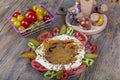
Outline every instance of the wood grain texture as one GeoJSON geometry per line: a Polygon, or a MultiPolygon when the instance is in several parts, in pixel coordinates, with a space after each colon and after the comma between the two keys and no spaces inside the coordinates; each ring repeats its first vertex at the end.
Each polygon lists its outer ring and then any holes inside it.
{"type": "MultiPolygon", "coordinates": [[[[12,14],[14,11],[18,11],[20,10],[24,11],[29,8],[35,4],[43,3],[44,4],[48,6],[52,11],[56,11],[58,8],[58,13],[60,9],[62,6],[65,10],[66,11],[68,7],[70,7],[75,4],[74,3],[75,0],[65,0],[61,3],[62,0],[1,0],[0,3],[0,80],[44,80],[42,73],[39,72],[35,70],[31,67],[30,62],[29,60],[19,58],[20,54],[24,51],[29,49],[27,46],[27,38],[21,37],[20,35],[16,34],[14,30],[13,30],[8,22],[7,23],[6,17],[8,14],[12,14]]],[[[85,71],[79,75],[73,76],[68,79],[71,80],[120,80],[120,75],[119,77],[120,71],[120,14],[119,9],[120,11],[120,5],[113,4],[115,3],[110,4],[106,2],[106,3],[109,7],[109,11],[105,14],[108,16],[108,23],[107,27],[104,31],[100,33],[95,35],[89,36],[90,40],[92,43],[97,45],[98,47],[97,52],[95,53],[99,54],[99,56],[96,60],[95,58],[95,63],[85,71]]],[[[51,27],[56,26],[56,25],[60,26],[63,24],[65,24],[65,16],[63,16],[57,15],[57,17],[51,25],[51,27]]],[[[35,37],[36,36],[39,34],[39,31],[37,35],[37,33],[31,36],[35,37]]]]}

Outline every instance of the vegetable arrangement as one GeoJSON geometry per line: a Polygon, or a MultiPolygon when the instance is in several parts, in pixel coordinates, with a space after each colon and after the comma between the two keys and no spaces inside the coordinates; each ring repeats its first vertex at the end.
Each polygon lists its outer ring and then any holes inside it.
{"type": "Polygon", "coordinates": [[[44,72],[44,76],[46,80],[58,79],[61,80],[67,80],[68,76],[71,74],[78,74],[84,71],[86,68],[87,67],[91,66],[94,62],[94,60],[93,59],[98,57],[98,55],[97,54],[93,54],[96,52],[97,46],[89,44],[88,45],[89,41],[88,43],[88,38],[85,33],[74,31],[74,29],[70,26],[62,25],[62,27],[61,28],[57,26],[56,26],[51,30],[53,31],[47,31],[40,33],[37,39],[38,40],[36,40],[32,38],[28,39],[28,43],[27,43],[30,49],[30,50],[23,52],[20,57],[23,58],[27,58],[31,60],[31,64],[34,69],[41,72],[44,72]],[[50,38],[54,36],[62,35],[63,34],[67,34],[65,35],[73,36],[79,40],[80,40],[82,44],[86,47],[86,53],[82,61],[82,65],[78,67],[73,69],[67,70],[54,71],[48,70],[43,66],[39,63],[35,61],[36,55],[35,51],[36,49],[45,39],[50,38]]]}

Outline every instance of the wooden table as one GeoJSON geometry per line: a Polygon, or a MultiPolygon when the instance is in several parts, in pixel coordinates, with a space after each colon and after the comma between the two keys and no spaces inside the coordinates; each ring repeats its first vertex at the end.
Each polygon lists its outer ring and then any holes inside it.
{"type": "MultiPolygon", "coordinates": [[[[65,12],[67,8],[73,5],[75,0],[0,0],[0,80],[44,80],[40,72],[37,71],[32,68],[29,61],[28,60],[19,58],[22,52],[29,49],[26,43],[27,43],[27,38],[22,37],[16,33],[6,19],[6,16],[20,10],[26,10],[26,8],[29,8],[35,4],[42,3],[48,6],[52,11],[56,13],[61,7],[65,9],[64,10],[65,12]]],[[[97,53],[99,56],[96,60],[95,58],[95,63],[85,71],[75,78],[71,78],[68,80],[120,80],[120,36],[120,14],[119,9],[120,11],[120,5],[116,3],[112,3],[110,4],[106,3],[108,4],[109,8],[109,10],[106,14],[108,17],[108,23],[107,27],[104,31],[100,33],[95,35],[89,36],[90,40],[92,43],[97,45],[98,46],[97,53]]],[[[63,23],[64,25],[64,15],[57,15],[57,17],[52,25],[52,26],[56,25],[61,26],[63,23]]]]}

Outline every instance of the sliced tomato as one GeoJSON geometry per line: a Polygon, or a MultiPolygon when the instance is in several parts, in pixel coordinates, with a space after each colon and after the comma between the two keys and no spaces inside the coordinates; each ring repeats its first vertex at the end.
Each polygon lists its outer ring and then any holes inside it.
{"type": "Polygon", "coordinates": [[[42,42],[46,39],[52,37],[52,33],[50,31],[46,31],[41,33],[40,33],[37,39],[39,42],[42,42]]]}
{"type": "Polygon", "coordinates": [[[46,68],[39,63],[34,60],[32,60],[31,64],[34,69],[41,72],[46,72],[48,70],[46,68]]]}
{"type": "Polygon", "coordinates": [[[82,42],[84,46],[87,44],[88,40],[88,38],[86,34],[82,32],[78,32],[78,31],[74,33],[73,36],[82,42]]]}
{"type": "Polygon", "coordinates": [[[84,64],[83,63],[80,67],[73,69],[65,71],[69,74],[78,74],[82,72],[86,69],[86,65],[84,64]]]}

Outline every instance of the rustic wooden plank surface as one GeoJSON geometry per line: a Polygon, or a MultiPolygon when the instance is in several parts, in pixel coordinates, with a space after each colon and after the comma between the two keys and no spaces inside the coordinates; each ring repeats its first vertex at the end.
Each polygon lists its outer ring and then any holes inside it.
{"type": "MultiPolygon", "coordinates": [[[[27,38],[22,37],[15,33],[15,31],[11,28],[10,24],[6,21],[6,17],[8,14],[12,14],[15,11],[21,10],[25,10],[35,4],[42,3],[46,5],[51,9],[56,12],[56,9],[61,9],[58,7],[64,7],[66,12],[66,10],[67,8],[73,5],[75,0],[31,0],[1,0],[0,3],[0,80],[44,80],[41,73],[33,69],[30,64],[30,61],[18,58],[23,51],[28,50],[28,48],[26,44],[27,42],[27,38]]],[[[87,69],[86,71],[79,75],[74,78],[69,78],[69,80],[120,80],[120,75],[119,77],[120,71],[120,53],[119,55],[120,49],[120,15],[119,11],[120,9],[120,5],[115,3],[109,4],[107,3],[109,7],[109,11],[105,14],[108,16],[108,23],[107,27],[104,31],[99,34],[93,35],[94,36],[89,36],[92,43],[97,45],[98,47],[97,54],[99,54],[99,56],[96,60],[95,58],[95,64],[87,69]]],[[[65,24],[64,21],[65,16],[63,16],[57,15],[57,17],[54,22],[51,26],[57,25],[60,26],[63,24],[65,24]]]]}

